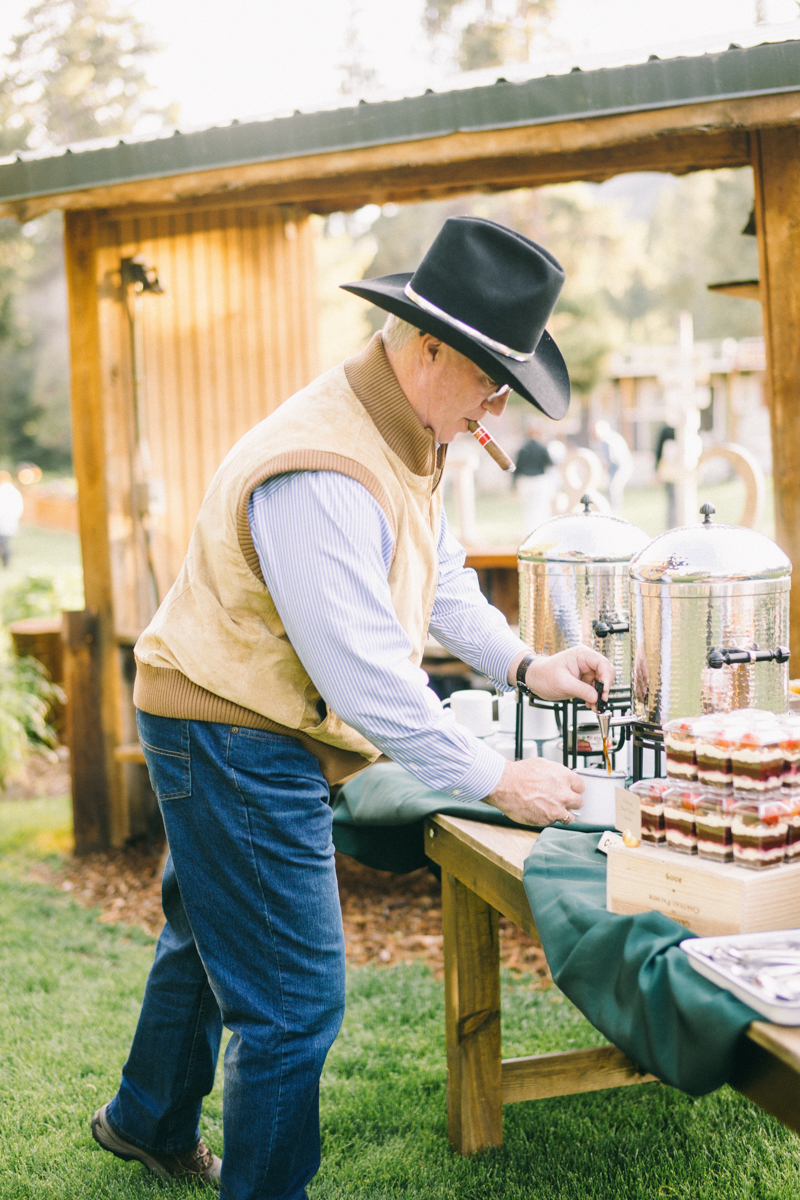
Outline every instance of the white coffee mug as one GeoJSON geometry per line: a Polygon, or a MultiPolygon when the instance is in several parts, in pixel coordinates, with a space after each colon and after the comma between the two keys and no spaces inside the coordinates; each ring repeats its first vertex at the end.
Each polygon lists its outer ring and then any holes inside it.
{"type": "MultiPolygon", "coordinates": [[[[553,711],[535,708],[529,705],[526,700],[524,704],[524,738],[542,741],[558,736],[558,729],[553,711]]],[[[500,731],[506,733],[515,733],[516,725],[517,698],[515,693],[508,693],[501,697],[498,705],[500,731]]]]}
{"type": "MultiPolygon", "coordinates": [[[[513,734],[497,732],[486,738],[484,744],[495,750],[509,761],[515,761],[516,740],[513,734]]],[[[536,758],[538,754],[537,744],[535,740],[524,740],[523,745],[523,759],[536,758]]]]}
{"type": "Polygon", "coordinates": [[[493,698],[490,692],[478,689],[455,691],[449,698],[449,704],[455,720],[462,726],[478,737],[484,737],[493,733],[496,727],[493,718],[493,698]]]}
{"type": "Polygon", "coordinates": [[[614,770],[609,773],[604,766],[602,768],[584,767],[577,768],[577,772],[583,779],[585,786],[581,810],[576,810],[574,820],[579,823],[614,828],[616,819],[616,788],[625,786],[626,775],[624,771],[614,770]]]}
{"type": "Polygon", "coordinates": [[[541,749],[541,756],[547,760],[556,762],[563,763],[563,746],[561,737],[557,737],[545,742],[541,749]]]}

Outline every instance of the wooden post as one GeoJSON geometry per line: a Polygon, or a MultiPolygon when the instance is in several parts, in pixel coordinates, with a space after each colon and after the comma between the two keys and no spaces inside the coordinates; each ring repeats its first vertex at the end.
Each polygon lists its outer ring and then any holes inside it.
{"type": "Polygon", "coordinates": [[[90,610],[64,612],[62,630],[64,649],[64,680],[67,697],[67,740],[70,747],[70,762],[75,850],[79,854],[105,849],[110,845],[109,812],[107,801],[108,787],[103,750],[103,738],[100,716],[100,680],[101,668],[97,635],[97,616],[90,610]]]}
{"type": "Polygon", "coordinates": [[[448,1131],[449,1140],[458,1153],[467,1154],[502,1143],[502,1090],[499,949],[499,919],[497,911],[453,876],[442,871],[442,897],[445,971],[448,1131]]]}
{"type": "Polygon", "coordinates": [[[794,565],[791,599],[791,677],[800,675],[800,454],[800,288],[800,128],[793,126],[764,129],[753,134],[751,139],[755,182],[755,206],[760,265],[761,291],[767,363],[768,394],[770,398],[776,538],[794,565]]]}
{"type": "MultiPolygon", "coordinates": [[[[97,665],[82,675],[82,685],[96,689],[97,696],[74,708],[71,719],[73,758],[77,747],[99,736],[96,752],[101,760],[87,796],[73,796],[76,812],[87,806],[103,814],[95,826],[104,846],[119,846],[129,833],[122,775],[113,753],[121,740],[118,655],[115,637],[111,567],[107,514],[106,456],[98,309],[97,250],[97,222],[93,211],[68,211],[65,215],[65,244],[70,326],[71,394],[74,469],[78,485],[78,506],[86,605],[93,612],[92,649],[97,665]],[[93,714],[98,729],[82,730],[79,722],[93,714]]],[[[84,787],[84,774],[72,777],[76,787],[84,787]]]]}

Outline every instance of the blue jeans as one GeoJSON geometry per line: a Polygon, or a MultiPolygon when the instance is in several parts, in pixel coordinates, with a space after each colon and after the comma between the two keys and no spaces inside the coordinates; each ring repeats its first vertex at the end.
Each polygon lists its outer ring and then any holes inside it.
{"type": "Polygon", "coordinates": [[[316,759],[293,738],[234,726],[157,717],[139,711],[136,718],[151,778],[163,814],[170,850],[161,893],[166,922],[149,975],[138,1025],[119,1091],[107,1110],[111,1122],[127,1140],[154,1152],[180,1153],[197,1145],[202,1098],[212,1089],[223,1025],[232,1031],[224,1062],[222,1200],[299,1200],[320,1164],[319,1080],[326,1055],[340,1027],[344,1009],[344,943],[334,865],[328,790],[316,759]]]}

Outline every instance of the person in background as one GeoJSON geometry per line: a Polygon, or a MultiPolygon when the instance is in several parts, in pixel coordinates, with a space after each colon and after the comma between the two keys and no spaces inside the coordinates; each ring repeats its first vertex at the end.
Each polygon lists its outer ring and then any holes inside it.
{"type": "Polygon", "coordinates": [[[524,527],[526,535],[552,515],[553,479],[547,470],[554,465],[547,447],[536,439],[536,434],[540,431],[534,422],[528,422],[525,427],[526,439],[519,452],[516,461],[516,471],[511,482],[521,499],[524,527]]]}
{"type": "Polygon", "coordinates": [[[596,422],[594,429],[596,439],[603,444],[608,459],[609,481],[609,499],[613,512],[621,511],[625,488],[633,473],[633,458],[627,442],[623,435],[612,427],[605,419],[596,422]]]}
{"type": "Polygon", "coordinates": [[[675,428],[665,424],[659,432],[655,450],[655,465],[657,477],[663,481],[666,493],[667,503],[667,529],[673,528],[677,523],[675,491],[676,458],[677,448],[675,437],[675,428]]]}
{"type": "Polygon", "coordinates": [[[20,491],[13,484],[11,474],[7,471],[0,471],[0,559],[4,568],[8,568],[11,562],[12,544],[12,539],[17,535],[24,504],[20,491]]]}

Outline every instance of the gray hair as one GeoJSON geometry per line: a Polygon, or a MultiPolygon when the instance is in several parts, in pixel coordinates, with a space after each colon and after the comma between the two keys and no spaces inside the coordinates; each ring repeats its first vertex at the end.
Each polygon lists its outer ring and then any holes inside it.
{"type": "Polygon", "coordinates": [[[421,330],[391,313],[387,317],[382,329],[382,338],[384,346],[391,351],[398,352],[404,349],[416,336],[421,335],[421,330]]]}

